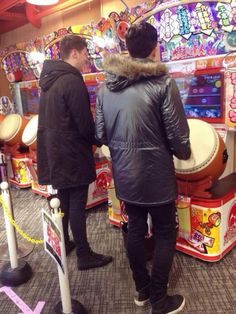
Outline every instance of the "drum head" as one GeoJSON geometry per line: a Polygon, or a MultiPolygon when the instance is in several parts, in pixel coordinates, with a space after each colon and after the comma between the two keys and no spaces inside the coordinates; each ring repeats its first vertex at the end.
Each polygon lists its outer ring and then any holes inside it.
{"type": "Polygon", "coordinates": [[[214,157],[216,153],[218,148],[219,142],[218,136],[214,128],[209,124],[203,121],[194,119],[188,119],[188,124],[190,129],[190,133],[191,153],[192,151],[191,157],[187,160],[180,160],[174,157],[174,161],[176,173],[193,173],[205,168],[211,161],[214,157]]]}
{"type": "Polygon", "coordinates": [[[32,117],[26,126],[22,135],[22,142],[28,146],[32,144],[36,139],[37,135],[38,123],[38,115],[34,115],[36,116],[32,117]]]}
{"type": "Polygon", "coordinates": [[[110,159],[111,158],[110,153],[110,151],[108,147],[109,146],[103,145],[101,146],[101,150],[104,156],[108,159],[110,159]]]}
{"type": "Polygon", "coordinates": [[[0,127],[0,139],[4,141],[9,141],[13,138],[15,137],[15,136],[19,131],[21,127],[22,121],[22,119],[20,115],[18,114],[10,114],[5,117],[5,119],[1,122],[0,127]]]}

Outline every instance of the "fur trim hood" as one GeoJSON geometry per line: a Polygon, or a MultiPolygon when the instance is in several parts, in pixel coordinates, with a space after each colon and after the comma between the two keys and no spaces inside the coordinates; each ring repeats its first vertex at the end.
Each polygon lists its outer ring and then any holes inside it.
{"type": "Polygon", "coordinates": [[[105,83],[109,90],[113,91],[118,91],[125,88],[142,79],[150,77],[157,77],[165,75],[169,72],[168,71],[165,65],[160,63],[156,63],[149,59],[148,58],[144,59],[137,59],[125,56],[119,55],[112,55],[105,58],[104,62],[103,67],[106,73],[106,79],[105,83]]]}

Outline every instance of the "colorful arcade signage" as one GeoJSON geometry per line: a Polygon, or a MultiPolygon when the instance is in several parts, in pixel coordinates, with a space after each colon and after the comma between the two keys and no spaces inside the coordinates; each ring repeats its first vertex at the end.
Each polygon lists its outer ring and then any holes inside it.
{"type": "Polygon", "coordinates": [[[225,124],[230,127],[235,127],[236,125],[236,71],[235,73],[236,65],[236,52],[233,52],[228,54],[224,57],[223,64],[226,69],[225,73],[224,71],[225,89],[225,124]]]}
{"type": "Polygon", "coordinates": [[[168,1],[152,12],[156,12],[145,19],[156,27],[159,34],[161,55],[162,61],[170,61],[224,54],[229,51],[228,47],[234,38],[234,34],[236,29],[236,0],[228,1],[172,1],[168,1]],[[232,33],[232,37],[227,35],[232,33]]]}
{"type": "Polygon", "coordinates": [[[40,60],[31,54],[34,52],[42,53],[47,59],[56,59],[60,58],[60,51],[59,44],[62,37],[67,34],[76,34],[84,37],[87,41],[90,59],[90,65],[89,63],[82,73],[92,73],[102,71],[102,65],[103,59],[107,54],[116,53],[121,53],[126,51],[125,40],[125,35],[126,31],[129,26],[142,20],[146,20],[155,26],[159,34],[161,58],[163,62],[165,62],[210,56],[223,55],[231,51],[235,51],[236,45],[236,0],[206,1],[201,0],[197,1],[190,1],[186,0],[180,1],[172,0],[166,1],[149,0],[132,8],[127,8],[121,13],[111,12],[108,18],[102,18],[96,23],[91,22],[91,24],[70,26],[51,33],[35,40],[29,43],[23,43],[9,47],[0,52],[0,59],[2,59],[2,67],[9,81],[22,81],[38,78],[41,70],[40,65],[40,60]]]}

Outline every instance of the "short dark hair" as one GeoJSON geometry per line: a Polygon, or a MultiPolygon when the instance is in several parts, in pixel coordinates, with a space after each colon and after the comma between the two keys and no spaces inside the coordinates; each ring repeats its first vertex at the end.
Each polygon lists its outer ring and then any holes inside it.
{"type": "Polygon", "coordinates": [[[154,48],[156,47],[158,38],[157,34],[157,30],[150,24],[146,22],[143,22],[133,25],[127,30],[125,38],[126,40],[126,44],[128,51],[131,56],[131,57],[138,58],[144,58],[148,57],[154,48]]]}
{"type": "Polygon", "coordinates": [[[60,56],[62,60],[68,59],[69,56],[73,48],[74,49],[75,49],[79,51],[79,52],[88,46],[85,39],[79,36],[75,35],[67,35],[63,37],[60,43],[60,56]]]}

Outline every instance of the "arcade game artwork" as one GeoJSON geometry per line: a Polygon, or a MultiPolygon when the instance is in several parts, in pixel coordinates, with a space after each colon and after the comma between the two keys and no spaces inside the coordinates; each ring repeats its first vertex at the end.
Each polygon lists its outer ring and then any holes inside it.
{"type": "Polygon", "coordinates": [[[28,82],[24,82],[20,83],[20,90],[22,101],[23,111],[25,115],[31,115],[36,114],[40,111],[39,110],[40,88],[39,87],[38,81],[32,81],[28,82]]]}
{"type": "Polygon", "coordinates": [[[8,47],[2,50],[0,50],[0,54],[1,66],[6,76],[7,80],[11,83],[15,82],[24,81],[34,80],[39,78],[42,59],[38,56],[43,56],[43,42],[42,38],[36,38],[35,40],[31,40],[27,42],[22,42],[8,47]]]}
{"type": "Polygon", "coordinates": [[[152,11],[152,13],[143,18],[157,28],[159,36],[159,40],[161,61],[166,63],[171,75],[174,77],[178,86],[183,100],[185,112],[188,118],[199,118],[212,123],[224,122],[227,115],[225,111],[226,107],[225,98],[226,89],[229,88],[225,84],[225,73],[224,60],[225,56],[236,49],[236,0],[227,0],[223,1],[164,1],[152,11]]]}

